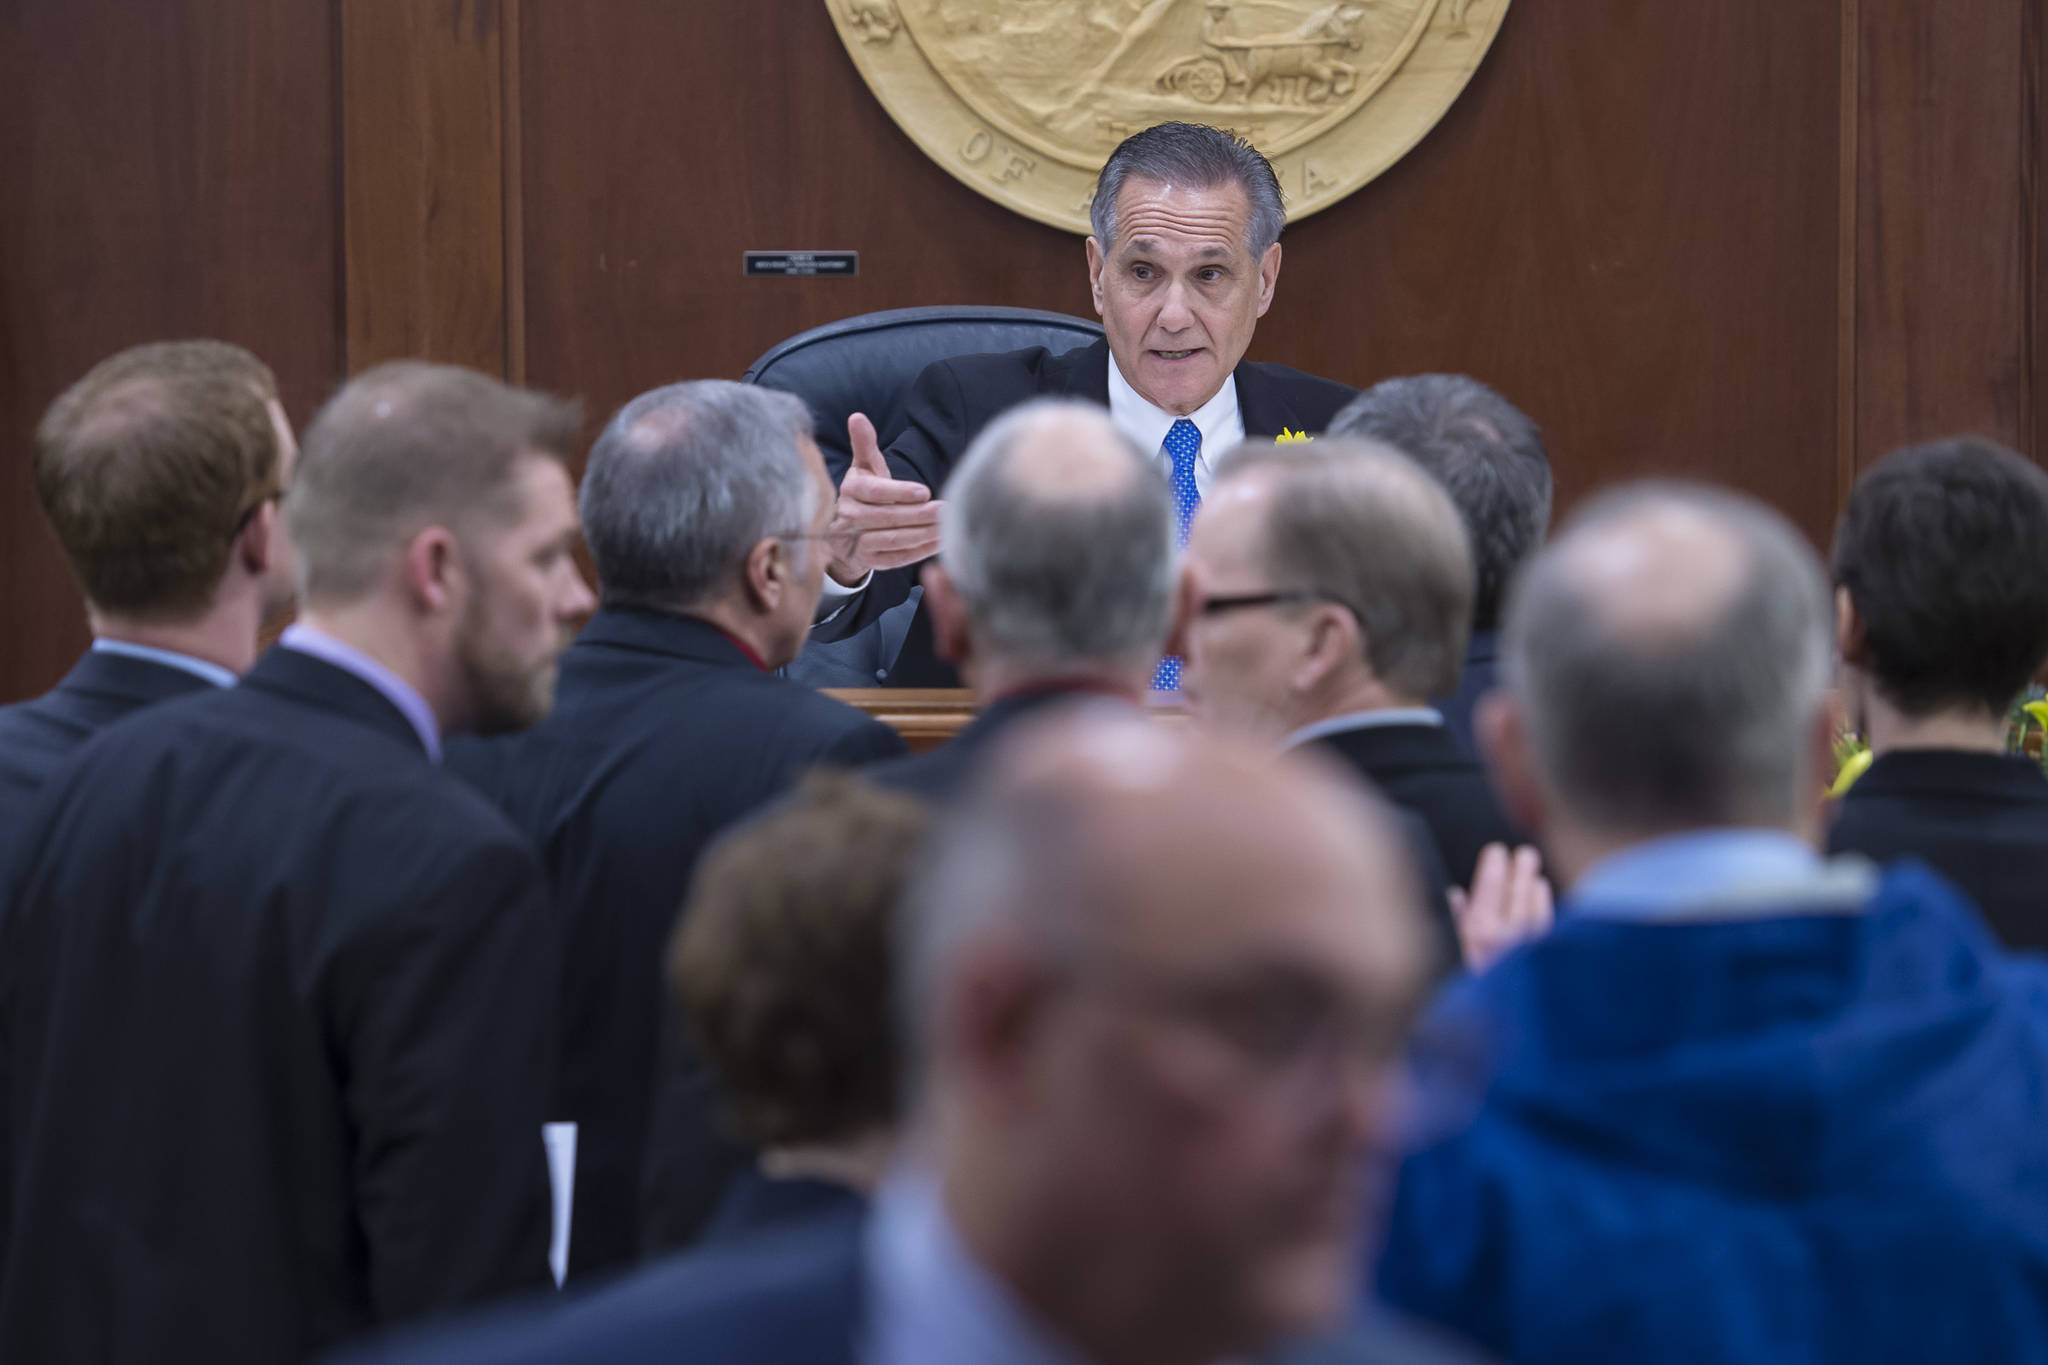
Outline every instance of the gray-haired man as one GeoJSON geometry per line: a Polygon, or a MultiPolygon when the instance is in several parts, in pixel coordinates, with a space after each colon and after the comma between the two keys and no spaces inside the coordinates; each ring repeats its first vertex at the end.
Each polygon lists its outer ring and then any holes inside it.
{"type": "Polygon", "coordinates": [[[993,740],[1023,717],[1079,696],[1104,695],[1136,703],[1144,696],[1173,622],[1177,585],[1173,497],[1146,457],[1098,408],[1075,401],[1037,400],[1000,417],[975,439],[953,474],[943,532],[944,558],[924,569],[925,599],[940,656],[957,666],[973,687],[980,716],[942,748],[876,768],[873,780],[936,799],[952,795],[964,784],[993,740]]]}
{"type": "Polygon", "coordinates": [[[1386,379],[1357,397],[1331,420],[1329,434],[1377,440],[1409,456],[1443,483],[1466,525],[1476,574],[1470,633],[1463,666],[1454,690],[1447,690],[1437,702],[1445,725],[1469,753],[1476,753],[1471,721],[1476,702],[1497,683],[1496,630],[1508,588],[1521,565],[1540,548],[1548,529],[1552,502],[1551,472],[1541,432],[1527,416],[1490,387],[1464,375],[1427,374],[1386,379]]]}
{"type": "MultiPolygon", "coordinates": [[[[851,466],[841,473],[836,524],[852,538],[830,567],[822,638],[836,638],[864,626],[909,595],[913,566],[939,549],[941,510],[936,498],[971,439],[996,415],[1033,397],[1068,397],[1108,407],[1113,422],[1171,479],[1182,540],[1220,452],[1246,438],[1321,431],[1354,390],[1289,368],[1243,360],[1258,321],[1273,302],[1280,269],[1284,200],[1270,163],[1250,145],[1217,128],[1168,122],[1135,134],[1111,153],[1098,182],[1086,259],[1093,302],[1107,339],[1057,355],[1041,348],[943,361],[924,371],[906,400],[906,424],[884,450],[864,415],[850,420],[851,466]]],[[[954,686],[957,676],[933,654],[928,613],[919,613],[888,680],[898,686],[954,686]]],[[[1179,685],[1171,666],[1157,680],[1165,688],[1179,685]]]]}
{"type": "Polygon", "coordinates": [[[664,1026],[660,957],[698,853],[724,827],[782,793],[816,763],[853,765],[903,752],[895,732],[838,703],[772,674],[802,648],[824,570],[832,494],[803,403],[784,393],[715,380],[660,388],[629,402],[594,446],[579,497],[583,526],[598,572],[602,607],[563,660],[556,708],[546,724],[527,735],[451,748],[451,763],[498,801],[539,845],[566,925],[557,1119],[579,1123],[569,1274],[583,1274],[634,1259],[646,1234],[658,1246],[685,1238],[714,1202],[737,1157],[714,1137],[709,1099],[679,1089],[682,1064],[656,1061],[664,1026]],[[650,1151],[650,1191],[642,1203],[642,1147],[650,1151]],[[649,1118],[656,1081],[661,1085],[660,1117],[649,1118]],[[661,1124],[665,1136],[648,1145],[649,1123],[661,1124]]]}
{"type": "Polygon", "coordinates": [[[1737,494],[1657,485],[1613,494],[1586,509],[1525,573],[1503,623],[1505,689],[1481,707],[1481,731],[1500,786],[1569,887],[1556,928],[1449,995],[1423,1035],[1493,1062],[1476,1120],[1405,1163],[1379,1282],[1394,1304],[1462,1331],[1516,1362],[1683,1359],[1690,1362],[2040,1359],[2048,1342],[2048,1155],[2048,971],[2002,955],[1963,897],[1922,867],[1823,861],[1812,846],[1829,746],[1830,599],[1816,556],[1782,516],[1737,494]]]}

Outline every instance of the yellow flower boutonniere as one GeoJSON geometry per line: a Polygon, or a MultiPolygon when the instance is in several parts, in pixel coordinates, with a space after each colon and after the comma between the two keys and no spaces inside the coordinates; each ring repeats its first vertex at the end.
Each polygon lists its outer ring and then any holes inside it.
{"type": "Polygon", "coordinates": [[[1305,432],[1295,432],[1283,427],[1283,431],[1274,438],[1276,444],[1286,444],[1311,442],[1314,438],[1305,432]]]}

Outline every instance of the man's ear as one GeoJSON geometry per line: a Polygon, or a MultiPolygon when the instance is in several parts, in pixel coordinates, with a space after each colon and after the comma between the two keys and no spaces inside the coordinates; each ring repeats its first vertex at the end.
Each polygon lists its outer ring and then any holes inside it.
{"type": "Polygon", "coordinates": [[[985,944],[961,960],[938,1004],[943,1016],[935,1033],[950,1054],[945,1060],[999,1116],[1026,1115],[1033,1104],[1034,1052],[1059,985],[1046,962],[1020,944],[985,944]]]}
{"type": "Polygon", "coordinates": [[[756,613],[766,615],[776,610],[793,585],[793,567],[787,543],[773,538],[763,538],[751,548],[743,564],[742,578],[748,606],[756,613]]]}
{"type": "Polygon", "coordinates": [[[1289,679],[1297,692],[1305,694],[1313,691],[1333,673],[1365,657],[1366,642],[1356,617],[1349,611],[1332,604],[1319,604],[1313,608],[1304,649],[1294,665],[1289,679]]]}
{"type": "Polygon", "coordinates": [[[1099,317],[1105,316],[1106,310],[1103,277],[1106,260],[1102,247],[1096,238],[1091,235],[1085,241],[1085,251],[1093,306],[1099,317]]]}
{"type": "Polygon", "coordinates": [[[448,614],[461,609],[471,588],[454,534],[443,526],[429,526],[418,532],[407,545],[403,562],[405,584],[416,606],[426,615],[448,614]]]}
{"type": "Polygon", "coordinates": [[[1511,824],[1540,838],[1545,829],[1548,805],[1529,741],[1525,717],[1509,693],[1496,689],[1481,696],[1474,713],[1474,737],[1501,805],[1511,824]]]}
{"type": "Polygon", "coordinates": [[[1834,593],[1835,615],[1835,645],[1837,654],[1844,662],[1861,667],[1865,665],[1867,638],[1864,624],[1847,587],[1838,585],[1834,593]]]}
{"type": "Polygon", "coordinates": [[[1163,646],[1164,655],[1185,657],[1188,653],[1187,636],[1198,610],[1201,599],[1201,589],[1192,563],[1184,561],[1178,577],[1167,637],[1163,646]]]}
{"type": "Polygon", "coordinates": [[[973,656],[972,636],[966,604],[957,587],[940,563],[933,561],[926,565],[920,576],[924,591],[924,609],[930,614],[935,653],[939,658],[957,666],[966,664],[973,656]]]}
{"type": "Polygon", "coordinates": [[[1260,261],[1258,270],[1260,291],[1257,313],[1258,317],[1264,317],[1273,302],[1282,260],[1282,249],[1280,243],[1276,242],[1269,247],[1260,261]]]}
{"type": "Polygon", "coordinates": [[[279,499],[273,496],[258,504],[237,536],[233,552],[236,560],[251,577],[261,577],[270,571],[280,557],[284,530],[279,499]]]}

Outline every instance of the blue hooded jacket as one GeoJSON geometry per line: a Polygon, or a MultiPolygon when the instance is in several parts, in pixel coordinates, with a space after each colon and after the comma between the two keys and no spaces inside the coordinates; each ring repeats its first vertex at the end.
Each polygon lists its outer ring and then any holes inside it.
{"type": "Polygon", "coordinates": [[[1491,1084],[1470,1126],[1411,1155],[1401,1171],[1378,1288],[1387,1302],[1519,1362],[2048,1362],[2048,964],[2004,956],[1956,890],[1911,863],[1888,874],[1862,913],[1776,915],[1671,924],[1563,917],[1554,933],[1452,990],[1430,1017],[1423,1038],[1475,1040],[1490,1053],[1491,1084]]]}

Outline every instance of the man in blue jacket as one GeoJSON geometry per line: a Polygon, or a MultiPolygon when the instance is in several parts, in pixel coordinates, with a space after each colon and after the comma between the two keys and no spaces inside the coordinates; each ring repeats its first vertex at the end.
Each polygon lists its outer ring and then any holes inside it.
{"type": "Polygon", "coordinates": [[[1700,489],[1650,485],[1599,500],[1532,564],[1504,625],[1505,693],[1482,707],[1479,733],[1513,813],[1539,837],[1568,890],[1554,931],[1442,1000],[1421,1034],[1424,1058],[1484,1060],[1488,1088],[1469,1126],[1412,1154],[1401,1175],[1378,1287],[1395,1306],[1450,1326],[1516,1362],[2048,1360],[2048,982],[2034,963],[2004,958],[1962,895],[1917,864],[1880,876],[1861,860],[1825,861],[1811,847],[1828,731],[1829,610],[1814,556],[1784,519],[1743,497],[1700,489]]]}

